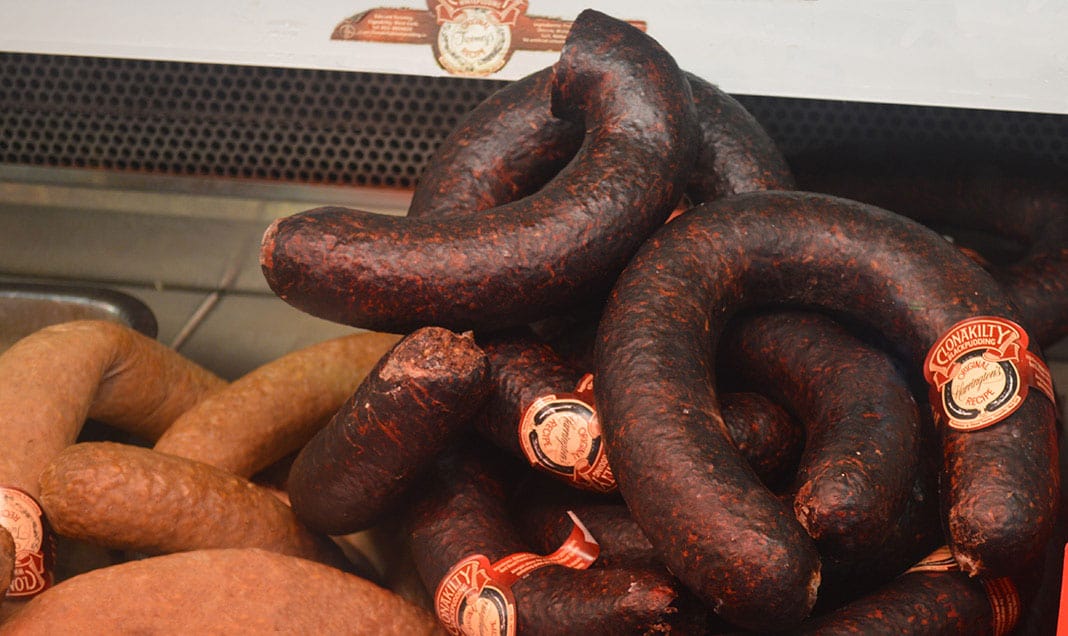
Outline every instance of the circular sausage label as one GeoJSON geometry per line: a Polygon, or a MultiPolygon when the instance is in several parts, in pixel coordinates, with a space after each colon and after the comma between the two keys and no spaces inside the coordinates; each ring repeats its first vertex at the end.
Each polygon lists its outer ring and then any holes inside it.
{"type": "Polygon", "coordinates": [[[579,487],[600,492],[613,492],[616,488],[616,483],[609,467],[597,414],[593,404],[593,375],[587,374],[580,381],[574,393],[545,395],[533,401],[525,410],[519,425],[519,441],[524,454],[531,465],[555,475],[579,487]]]}
{"type": "Polygon", "coordinates": [[[516,608],[511,586],[518,580],[537,569],[553,565],[576,569],[587,569],[599,557],[599,545],[589,531],[573,513],[568,512],[573,524],[571,532],[560,547],[551,554],[543,556],[530,553],[516,553],[508,555],[491,564],[484,555],[477,554],[463,558],[445,574],[435,591],[434,598],[435,614],[450,633],[459,636],[513,636],[516,632],[516,608]]]}
{"type": "Polygon", "coordinates": [[[1043,362],[1027,349],[1028,337],[1025,331],[1014,322],[998,317],[977,317],[964,320],[954,325],[930,350],[924,364],[925,377],[931,386],[931,400],[937,418],[943,420],[952,428],[967,431],[981,429],[1001,421],[1017,410],[1027,395],[1029,385],[1035,384],[1053,400],[1052,387],[1047,392],[1042,377],[1050,375],[1043,362]]]}
{"type": "MultiPolygon", "coordinates": [[[[436,45],[439,64],[452,74],[480,76],[491,74],[501,69],[507,62],[511,53],[512,35],[510,25],[501,23],[498,17],[499,11],[492,6],[461,6],[454,8],[449,18],[440,23],[436,45]]],[[[455,3],[442,2],[441,6],[446,7],[455,3]]]]}
{"type": "Polygon", "coordinates": [[[473,555],[454,565],[441,581],[435,594],[435,609],[439,619],[452,634],[467,636],[515,636],[515,601],[509,586],[495,580],[496,573],[486,557],[482,555],[473,555]]]}
{"type": "Polygon", "coordinates": [[[51,570],[54,551],[53,539],[44,519],[42,510],[33,497],[21,489],[12,487],[0,487],[0,523],[11,535],[14,540],[15,552],[14,576],[6,593],[7,597],[33,597],[53,585],[53,576],[51,570]]]}
{"type": "Polygon", "coordinates": [[[993,415],[1014,408],[1021,400],[1019,368],[1011,361],[991,359],[983,352],[974,352],[958,360],[959,365],[956,376],[943,386],[942,404],[955,420],[965,422],[962,428],[975,428],[992,423],[993,415]]]}

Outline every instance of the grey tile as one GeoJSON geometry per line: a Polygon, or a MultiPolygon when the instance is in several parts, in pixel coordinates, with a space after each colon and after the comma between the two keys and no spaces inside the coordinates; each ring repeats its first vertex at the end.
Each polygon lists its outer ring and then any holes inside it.
{"type": "Polygon", "coordinates": [[[261,275],[253,276],[251,272],[259,273],[258,246],[268,222],[172,216],[66,208],[0,204],[0,271],[8,274],[55,278],[106,281],[160,288],[186,288],[212,290],[228,279],[239,279],[237,289],[256,292],[270,292],[261,275]]]}
{"type": "Polygon", "coordinates": [[[113,171],[39,167],[0,164],[0,201],[33,202],[44,205],[65,205],[72,203],[77,206],[183,216],[211,216],[219,218],[251,218],[252,213],[261,218],[271,218],[322,205],[340,205],[388,214],[405,214],[411,199],[412,191],[396,188],[327,185],[141,174],[113,171]]]}
{"type": "Polygon", "coordinates": [[[233,291],[273,294],[266,282],[259,260],[260,249],[263,233],[269,225],[269,221],[263,221],[262,226],[258,226],[253,235],[248,237],[246,241],[239,245],[234,246],[234,250],[231,262],[235,264],[232,273],[232,277],[225,289],[233,291]]]}
{"type": "Polygon", "coordinates": [[[31,205],[62,208],[73,208],[182,217],[216,218],[238,220],[255,220],[264,218],[264,203],[259,200],[220,196],[196,195],[154,190],[131,190],[73,185],[0,181],[0,201],[14,205],[31,205]]]}
{"type": "Polygon", "coordinates": [[[359,330],[317,318],[295,309],[273,295],[223,295],[215,307],[188,340],[179,348],[180,352],[227,379],[233,380],[265,363],[293,351],[324,340],[353,333],[359,330]]]}
{"type": "Polygon", "coordinates": [[[122,285],[112,287],[140,300],[148,306],[155,316],[158,324],[158,333],[157,338],[160,342],[170,345],[188,320],[208,295],[209,292],[173,289],[158,289],[149,287],[131,286],[122,285]]]}
{"type": "Polygon", "coordinates": [[[278,200],[265,202],[263,209],[264,218],[277,218],[291,215],[311,208],[329,205],[345,207],[394,216],[402,216],[406,214],[411,200],[411,193],[399,190],[388,190],[354,189],[345,196],[328,197],[323,193],[323,201],[293,200],[278,200]]]}
{"type": "MultiPolygon", "coordinates": [[[[140,286],[105,284],[95,281],[76,279],[59,280],[46,278],[15,276],[0,274],[0,287],[5,283],[26,283],[45,286],[60,286],[86,289],[89,296],[96,290],[110,290],[120,292],[144,304],[152,314],[157,326],[157,339],[168,344],[181,328],[187,318],[206,296],[207,292],[183,290],[164,290],[140,286]]],[[[41,327],[58,321],[86,318],[111,318],[103,311],[92,313],[73,310],[69,312],[52,311],[38,318],[41,327]]]]}

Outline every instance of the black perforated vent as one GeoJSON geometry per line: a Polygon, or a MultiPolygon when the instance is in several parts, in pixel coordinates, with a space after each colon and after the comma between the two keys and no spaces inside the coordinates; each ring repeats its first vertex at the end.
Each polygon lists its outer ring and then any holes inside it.
{"type": "MultiPolygon", "coordinates": [[[[324,184],[412,187],[429,156],[462,116],[500,86],[501,81],[64,56],[1,53],[0,58],[0,163],[40,166],[77,167],[172,175],[189,175],[324,184]]],[[[973,143],[1022,152],[1068,166],[1068,116],[763,97],[738,96],[789,155],[844,144],[898,142],[973,143]]]]}
{"type": "Polygon", "coordinates": [[[1050,114],[968,109],[749,96],[738,98],[776,141],[787,156],[844,147],[904,145],[950,148],[958,145],[974,148],[986,148],[1068,167],[1068,116],[1050,114]]]}
{"type": "Polygon", "coordinates": [[[0,65],[0,162],[44,166],[98,168],[175,175],[198,175],[318,183],[410,187],[432,151],[463,115],[499,86],[501,82],[411,76],[42,55],[1,54],[0,65]]]}

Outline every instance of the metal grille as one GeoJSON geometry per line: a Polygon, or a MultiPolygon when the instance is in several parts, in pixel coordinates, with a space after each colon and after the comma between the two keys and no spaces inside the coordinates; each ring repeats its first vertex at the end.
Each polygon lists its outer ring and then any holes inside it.
{"type": "Polygon", "coordinates": [[[920,106],[749,96],[737,97],[776,141],[788,157],[840,148],[875,147],[910,145],[946,150],[956,147],[983,148],[1068,167],[1068,115],[920,106]]]}
{"type": "MultiPolygon", "coordinates": [[[[462,116],[500,86],[501,81],[66,56],[1,53],[0,58],[0,163],[323,184],[344,184],[412,188],[425,162],[462,116]]],[[[965,143],[1015,151],[1068,167],[1068,116],[749,96],[737,97],[768,130],[787,156],[844,145],[910,142],[945,144],[965,143]]]]}
{"type": "Polygon", "coordinates": [[[310,183],[411,187],[428,157],[461,116],[502,84],[489,81],[259,67],[23,54],[0,54],[0,162],[41,166],[95,168],[163,174],[209,176],[310,183]]]}

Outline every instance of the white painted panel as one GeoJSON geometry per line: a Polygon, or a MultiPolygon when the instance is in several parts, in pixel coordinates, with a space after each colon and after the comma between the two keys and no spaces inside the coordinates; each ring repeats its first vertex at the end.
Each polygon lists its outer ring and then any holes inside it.
{"type": "MultiPolygon", "coordinates": [[[[626,0],[530,0],[527,15],[572,19],[582,7],[593,7],[620,18],[646,21],[649,33],[667,47],[683,67],[734,93],[1068,113],[1068,2],[1053,0],[860,0],[662,0],[657,2],[626,0]]],[[[176,3],[157,0],[80,2],[49,0],[0,0],[0,50],[13,51],[430,75],[447,74],[435,62],[429,46],[330,40],[330,35],[340,20],[365,10],[380,7],[426,9],[426,0],[320,0],[305,3],[277,0],[186,0],[176,3]]],[[[494,79],[514,79],[552,63],[557,53],[518,51],[494,79]]]]}

